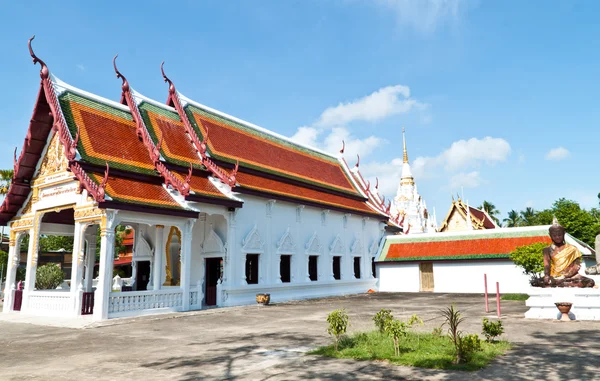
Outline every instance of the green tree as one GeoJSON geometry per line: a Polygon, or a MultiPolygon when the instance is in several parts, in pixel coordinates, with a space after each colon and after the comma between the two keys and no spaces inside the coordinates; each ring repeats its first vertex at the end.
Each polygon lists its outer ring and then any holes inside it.
{"type": "Polygon", "coordinates": [[[501,213],[500,212],[493,203],[484,200],[481,206],[479,206],[479,209],[484,211],[495,221],[497,225],[500,225],[500,221],[497,216],[501,213]]]}
{"type": "Polygon", "coordinates": [[[535,225],[534,220],[535,222],[536,211],[531,207],[527,207],[526,209],[520,212],[521,222],[520,226],[533,226],[535,225]]]}
{"type": "Polygon", "coordinates": [[[12,170],[0,170],[0,195],[6,195],[10,186],[13,176],[14,171],[12,170]]]}
{"type": "Polygon", "coordinates": [[[571,235],[581,240],[589,245],[594,246],[595,237],[600,227],[600,223],[596,220],[594,218],[591,213],[581,208],[577,202],[563,198],[561,198],[554,203],[552,210],[558,221],[566,230],[571,235]]]}
{"type": "Polygon", "coordinates": [[[508,217],[503,220],[506,227],[514,227],[521,226],[522,220],[521,216],[520,216],[519,212],[515,211],[516,210],[512,210],[510,211],[509,211],[507,216],[508,217]]]}
{"type": "Polygon", "coordinates": [[[522,269],[524,274],[534,277],[544,272],[543,263],[543,249],[549,244],[541,242],[518,247],[510,253],[510,259],[518,266],[522,269]]]}
{"type": "Polygon", "coordinates": [[[548,225],[552,224],[553,216],[554,218],[554,213],[552,209],[545,209],[541,211],[536,211],[536,212],[531,222],[532,222],[532,226],[544,225],[548,225]]]}
{"type": "Polygon", "coordinates": [[[1,283],[5,276],[7,267],[8,259],[8,254],[5,252],[1,250],[0,251],[0,270],[2,270],[2,272],[0,274],[0,283],[1,283]]]}
{"type": "Polygon", "coordinates": [[[60,267],[55,264],[51,263],[44,265],[37,268],[35,286],[38,290],[42,290],[55,289],[63,282],[64,278],[64,274],[60,267]]]}
{"type": "Polygon", "coordinates": [[[336,353],[338,350],[338,344],[342,335],[346,333],[349,322],[349,317],[344,309],[338,309],[330,313],[327,317],[327,321],[329,325],[327,332],[334,338],[334,346],[336,353]]]}

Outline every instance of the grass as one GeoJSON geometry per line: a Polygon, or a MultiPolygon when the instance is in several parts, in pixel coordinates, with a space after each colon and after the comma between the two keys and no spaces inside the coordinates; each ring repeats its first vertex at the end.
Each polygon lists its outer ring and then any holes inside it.
{"type": "Polygon", "coordinates": [[[435,336],[430,333],[417,333],[409,332],[406,337],[402,339],[400,347],[400,356],[394,356],[393,339],[377,331],[359,333],[342,339],[339,344],[339,352],[335,351],[333,345],[321,347],[308,353],[310,354],[336,358],[347,358],[359,360],[386,360],[394,364],[426,368],[474,371],[484,367],[495,357],[503,354],[512,347],[505,341],[490,343],[482,341],[482,351],[475,352],[469,362],[461,364],[452,364],[455,357],[454,347],[449,337],[445,336],[435,336]]]}
{"type": "Polygon", "coordinates": [[[526,301],[529,297],[529,295],[525,294],[513,293],[509,293],[505,294],[502,294],[501,296],[501,300],[507,300],[526,301]]]}

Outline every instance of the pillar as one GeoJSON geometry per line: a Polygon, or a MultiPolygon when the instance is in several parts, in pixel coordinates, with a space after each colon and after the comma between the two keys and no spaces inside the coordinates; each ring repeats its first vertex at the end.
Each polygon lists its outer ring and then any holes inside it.
{"type": "Polygon", "coordinates": [[[108,318],[109,303],[109,299],[112,288],[112,279],[115,247],[115,233],[114,229],[116,225],[115,220],[116,211],[106,211],[107,216],[103,218],[101,226],[101,233],[99,271],[99,280],[95,294],[95,303],[93,316],[94,320],[103,320],[108,318]]]}
{"type": "Polygon", "coordinates": [[[153,283],[153,290],[161,290],[162,278],[163,257],[165,256],[164,231],[164,225],[156,225],[155,238],[154,258],[153,265],[152,275],[153,283]]]}
{"type": "Polygon", "coordinates": [[[96,259],[96,245],[97,247],[96,238],[96,234],[89,234],[87,241],[86,257],[85,280],[85,286],[84,288],[86,292],[91,292],[93,288],[93,278],[94,270],[96,259]]]}
{"type": "Polygon", "coordinates": [[[188,219],[183,228],[181,242],[181,254],[180,258],[181,262],[180,281],[180,286],[183,291],[182,306],[183,311],[188,311],[190,308],[190,289],[191,267],[191,257],[192,235],[193,226],[196,220],[194,219],[188,219]]]}
{"type": "Polygon", "coordinates": [[[24,293],[26,293],[34,290],[35,286],[35,279],[37,267],[38,253],[38,249],[39,233],[34,224],[34,227],[30,229],[29,236],[29,242],[27,258],[26,271],[26,277],[24,287],[24,293]]]}
{"type": "Polygon", "coordinates": [[[73,313],[76,315],[80,314],[81,308],[81,301],[83,286],[84,255],[84,234],[86,226],[76,221],[74,228],[74,238],[72,256],[72,266],[71,277],[70,292],[74,307],[73,313]]]}
{"type": "Polygon", "coordinates": [[[6,282],[4,292],[4,303],[3,312],[10,312],[13,308],[13,294],[16,287],[16,270],[19,264],[19,259],[20,253],[18,245],[20,239],[21,233],[15,233],[11,231],[9,245],[9,253],[7,265],[6,282]]]}
{"type": "Polygon", "coordinates": [[[228,225],[227,248],[223,262],[224,267],[223,270],[223,277],[222,282],[223,286],[228,286],[233,285],[236,283],[234,278],[236,263],[237,262],[235,252],[236,254],[238,243],[236,237],[237,226],[236,225],[236,220],[238,209],[229,212],[228,225]]]}

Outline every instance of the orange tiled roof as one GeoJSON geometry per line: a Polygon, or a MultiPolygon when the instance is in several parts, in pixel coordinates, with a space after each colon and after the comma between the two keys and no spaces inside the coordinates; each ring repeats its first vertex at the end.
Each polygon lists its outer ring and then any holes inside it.
{"type": "Polygon", "coordinates": [[[235,162],[239,159],[240,165],[309,183],[323,187],[353,194],[359,194],[356,190],[337,159],[309,150],[243,125],[212,114],[191,105],[187,105],[185,110],[202,140],[206,136],[208,128],[208,147],[210,154],[217,158],[230,162],[235,162]]]}
{"type": "Polygon", "coordinates": [[[382,215],[372,209],[363,201],[357,200],[350,198],[313,189],[307,188],[260,176],[239,172],[237,178],[241,188],[245,188],[257,191],[295,199],[301,201],[306,201],[330,207],[381,216],[382,215]]]}

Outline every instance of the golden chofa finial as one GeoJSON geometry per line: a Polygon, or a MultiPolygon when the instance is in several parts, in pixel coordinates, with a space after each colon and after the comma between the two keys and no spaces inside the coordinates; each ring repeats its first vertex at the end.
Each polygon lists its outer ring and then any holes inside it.
{"type": "Polygon", "coordinates": [[[405,133],[405,129],[406,128],[402,127],[403,141],[403,163],[408,163],[408,157],[406,145],[405,133]]]}

